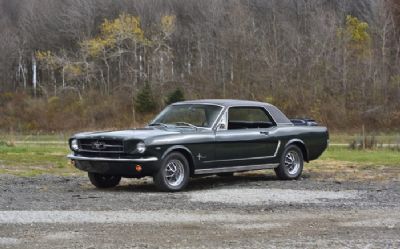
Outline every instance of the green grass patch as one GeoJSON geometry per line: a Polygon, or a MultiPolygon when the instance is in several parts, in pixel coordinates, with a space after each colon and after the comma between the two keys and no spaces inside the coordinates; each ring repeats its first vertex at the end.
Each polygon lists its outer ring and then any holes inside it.
{"type": "Polygon", "coordinates": [[[328,160],[343,161],[352,162],[360,164],[365,164],[369,166],[374,165],[396,166],[400,166],[400,152],[395,150],[387,149],[365,150],[351,150],[345,147],[335,146],[330,146],[319,159],[324,160],[328,160]]]}
{"type": "Polygon", "coordinates": [[[18,144],[14,146],[0,146],[0,174],[9,174],[25,176],[31,176],[43,174],[55,174],[60,175],[77,174],[79,171],[72,166],[66,156],[70,152],[67,145],[59,144],[18,144]]]}
{"type": "MultiPolygon", "coordinates": [[[[66,156],[70,151],[65,140],[61,139],[52,135],[48,135],[45,140],[40,140],[36,137],[31,137],[24,141],[40,142],[40,144],[30,143],[17,143],[13,145],[6,143],[0,144],[0,174],[10,174],[24,176],[33,176],[43,174],[70,175],[82,175],[84,173],[74,168],[70,163],[66,156]],[[58,141],[62,143],[46,143],[46,141],[58,141]]],[[[344,146],[330,146],[324,153],[319,160],[315,161],[310,165],[316,170],[323,170],[328,163],[332,168],[332,172],[336,168],[338,171],[340,167],[347,167],[348,163],[360,169],[368,170],[373,169],[377,170],[382,166],[399,169],[400,167],[400,152],[388,149],[380,149],[363,151],[361,150],[350,150],[344,146]]]]}

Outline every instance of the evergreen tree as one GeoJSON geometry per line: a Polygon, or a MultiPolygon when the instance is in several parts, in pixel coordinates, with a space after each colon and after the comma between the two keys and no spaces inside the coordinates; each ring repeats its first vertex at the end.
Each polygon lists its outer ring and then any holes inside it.
{"type": "Polygon", "coordinates": [[[165,100],[166,105],[169,105],[180,101],[184,101],[185,99],[183,91],[179,88],[176,89],[176,90],[168,94],[166,101],[165,100]]]}
{"type": "Polygon", "coordinates": [[[144,87],[137,93],[135,100],[135,107],[137,112],[142,113],[150,113],[155,111],[157,107],[157,105],[155,101],[153,96],[152,89],[149,83],[146,83],[144,87]]]}

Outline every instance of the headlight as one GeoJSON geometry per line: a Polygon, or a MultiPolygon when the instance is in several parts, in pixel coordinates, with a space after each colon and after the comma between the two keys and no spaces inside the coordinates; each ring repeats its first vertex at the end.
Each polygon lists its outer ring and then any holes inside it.
{"type": "Polygon", "coordinates": [[[71,149],[75,151],[79,150],[78,142],[77,139],[73,139],[72,141],[71,139],[71,149]]]}
{"type": "Polygon", "coordinates": [[[136,148],[138,153],[144,153],[146,149],[145,143],[141,142],[138,143],[136,148]]]}

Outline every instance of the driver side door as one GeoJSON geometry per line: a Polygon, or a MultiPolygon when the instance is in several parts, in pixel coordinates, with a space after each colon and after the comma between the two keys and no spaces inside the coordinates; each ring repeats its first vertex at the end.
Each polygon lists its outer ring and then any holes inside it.
{"type": "Polygon", "coordinates": [[[276,152],[279,147],[280,143],[275,135],[277,128],[275,123],[263,107],[232,107],[227,110],[226,117],[226,129],[220,129],[216,131],[215,142],[215,159],[213,167],[218,168],[222,167],[235,166],[258,165],[267,164],[271,162],[275,157],[276,152]]]}

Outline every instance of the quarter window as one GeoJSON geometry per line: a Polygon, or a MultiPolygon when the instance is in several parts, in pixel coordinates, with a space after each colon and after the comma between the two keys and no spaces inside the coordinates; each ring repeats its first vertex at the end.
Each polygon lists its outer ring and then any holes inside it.
{"type": "Polygon", "coordinates": [[[228,130],[239,129],[247,129],[264,128],[268,128],[274,126],[275,124],[265,110],[266,109],[255,107],[230,107],[228,114],[228,130]]]}

